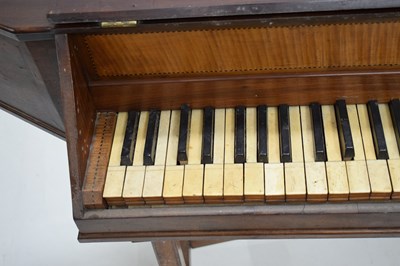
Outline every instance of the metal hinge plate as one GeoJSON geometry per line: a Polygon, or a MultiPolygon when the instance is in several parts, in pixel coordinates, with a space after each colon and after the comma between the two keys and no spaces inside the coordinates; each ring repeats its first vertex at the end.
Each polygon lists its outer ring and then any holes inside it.
{"type": "Polygon", "coordinates": [[[132,27],[136,27],[137,23],[136,19],[131,21],[111,21],[101,22],[101,27],[104,28],[119,28],[132,27]]]}

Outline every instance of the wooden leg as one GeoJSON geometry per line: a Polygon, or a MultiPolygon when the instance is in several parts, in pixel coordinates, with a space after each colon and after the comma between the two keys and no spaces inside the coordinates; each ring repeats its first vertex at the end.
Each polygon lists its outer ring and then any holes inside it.
{"type": "Polygon", "coordinates": [[[190,247],[188,241],[154,241],[152,243],[155,254],[158,262],[160,266],[189,266],[190,262],[190,247]]]}

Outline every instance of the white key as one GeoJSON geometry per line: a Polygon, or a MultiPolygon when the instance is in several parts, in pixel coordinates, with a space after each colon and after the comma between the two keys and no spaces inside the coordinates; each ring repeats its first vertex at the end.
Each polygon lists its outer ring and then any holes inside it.
{"type": "Polygon", "coordinates": [[[203,203],[203,195],[202,197],[203,190],[204,168],[201,162],[202,140],[203,116],[203,110],[196,109],[198,110],[192,110],[191,115],[190,126],[190,130],[188,152],[188,163],[185,167],[184,173],[183,196],[185,202],[190,203],[203,203]]]}
{"type": "Polygon", "coordinates": [[[350,195],[350,200],[365,200],[369,199],[371,190],[370,187],[369,179],[362,141],[361,131],[358,118],[358,114],[356,105],[347,105],[347,108],[349,119],[353,142],[355,155],[353,161],[346,161],[346,165],[349,185],[350,195]]]}
{"type": "Polygon", "coordinates": [[[304,152],[305,167],[307,190],[307,201],[326,201],[328,192],[325,166],[325,162],[315,162],[314,142],[312,122],[312,117],[310,107],[306,106],[300,106],[301,115],[301,119],[302,133],[304,152]]]}
{"type": "Polygon", "coordinates": [[[379,108],[381,116],[383,128],[384,128],[384,134],[387,146],[389,158],[387,161],[391,180],[392,188],[392,199],[396,199],[400,198],[400,159],[398,147],[396,140],[395,132],[390,113],[390,110],[388,104],[379,104],[379,108]]]}
{"type": "Polygon", "coordinates": [[[113,142],[110,156],[109,165],[110,166],[120,166],[121,158],[121,153],[123,145],[124,138],[125,136],[125,132],[127,125],[128,113],[126,112],[122,112],[118,113],[115,131],[113,139],[113,142]]]}
{"type": "Polygon", "coordinates": [[[279,133],[278,122],[278,111],[277,107],[268,107],[267,112],[268,136],[268,163],[264,164],[265,188],[265,197],[266,201],[285,201],[285,187],[284,170],[283,165],[280,161],[279,133]]]}
{"type": "Polygon", "coordinates": [[[107,171],[106,179],[103,192],[103,197],[107,202],[110,206],[116,205],[120,206],[125,204],[122,196],[125,174],[126,166],[120,166],[121,157],[121,153],[127,124],[128,114],[127,112],[119,112],[117,118],[116,126],[113,138],[113,142],[109,161],[109,165],[107,171]]]}
{"type": "Polygon", "coordinates": [[[156,152],[154,165],[147,166],[145,172],[145,178],[143,192],[143,197],[147,204],[159,204],[163,203],[162,197],[162,193],[164,180],[164,174],[166,158],[169,133],[170,116],[171,112],[169,111],[162,111],[160,115],[159,127],[158,131],[156,152]]]}
{"type": "Polygon", "coordinates": [[[329,194],[328,195],[328,200],[347,200],[349,196],[349,189],[346,168],[345,162],[342,160],[339,140],[336,121],[335,115],[335,111],[334,106],[330,105],[322,105],[322,112],[324,128],[327,156],[328,161],[326,164],[328,187],[329,194]]]}
{"type": "Polygon", "coordinates": [[[289,106],[290,124],[291,149],[292,157],[292,162],[288,163],[284,163],[285,182],[286,198],[287,201],[292,201],[305,200],[306,196],[306,185],[305,178],[303,157],[302,140],[301,130],[300,111],[298,106],[289,106]]]}
{"type": "Polygon", "coordinates": [[[358,114],[362,137],[363,141],[364,151],[367,162],[367,167],[369,176],[371,191],[370,199],[390,199],[391,193],[392,191],[391,182],[386,160],[377,160],[374,147],[368,113],[366,105],[362,104],[357,105],[358,114]]]}
{"type": "Polygon", "coordinates": [[[166,204],[178,204],[183,203],[183,198],[182,194],[183,186],[184,165],[177,165],[177,154],[179,137],[180,115],[180,110],[174,110],[171,114],[170,130],[169,135],[168,144],[165,173],[163,191],[163,198],[166,204]]]}
{"type": "Polygon", "coordinates": [[[140,204],[144,202],[142,196],[144,180],[145,172],[145,166],[143,166],[143,155],[146,137],[149,115],[148,111],[142,111],[140,115],[139,123],[138,128],[132,166],[128,166],[126,170],[125,182],[123,192],[123,196],[125,201],[128,205],[133,204],[140,204]]]}
{"type": "Polygon", "coordinates": [[[245,201],[264,201],[264,168],[263,163],[257,163],[257,108],[246,108],[246,162],[244,166],[244,193],[245,201]]]}
{"type": "Polygon", "coordinates": [[[213,164],[206,164],[204,171],[204,199],[206,203],[217,203],[223,201],[223,191],[224,169],[224,165],[225,135],[225,109],[216,109],[215,114],[214,131],[213,164]]]}
{"type": "Polygon", "coordinates": [[[235,110],[232,108],[227,108],[225,115],[225,153],[224,176],[224,202],[241,202],[243,199],[243,164],[234,164],[234,143],[235,121],[235,110]]]}

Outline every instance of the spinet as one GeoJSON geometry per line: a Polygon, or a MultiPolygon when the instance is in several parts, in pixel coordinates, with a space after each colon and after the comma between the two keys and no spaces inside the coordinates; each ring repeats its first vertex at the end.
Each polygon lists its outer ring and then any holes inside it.
{"type": "MultiPolygon", "coordinates": [[[[292,110],[297,108],[298,122],[306,117],[310,103],[317,102],[329,111],[336,100],[345,99],[349,116],[357,110],[359,124],[375,121],[362,111],[369,100],[378,100],[383,122],[391,124],[385,103],[399,97],[399,4],[395,1],[320,1],[316,2],[298,1],[251,1],[244,4],[234,1],[227,1],[219,5],[211,2],[193,3],[189,1],[153,3],[139,2],[133,6],[117,1],[112,5],[81,6],[77,3],[48,1],[38,4],[36,13],[25,17],[29,6],[21,8],[17,16],[25,19],[15,21],[8,13],[14,8],[10,3],[3,9],[1,39],[4,56],[0,60],[2,71],[1,82],[5,89],[1,96],[1,106],[67,140],[74,216],[78,228],[80,241],[154,241],[155,250],[161,254],[180,248],[178,240],[227,240],[240,238],[362,236],[397,236],[399,232],[399,215],[398,192],[391,166],[386,169],[384,190],[375,190],[374,163],[388,163],[385,159],[374,161],[375,149],[370,147],[365,140],[365,127],[361,126],[358,132],[362,139],[356,138],[352,129],[355,145],[365,150],[365,160],[333,161],[343,166],[331,168],[347,173],[347,192],[333,193],[329,171],[320,170],[314,177],[320,181],[326,173],[326,191],[314,197],[307,183],[307,170],[303,170],[301,193],[271,195],[274,203],[267,196],[268,186],[264,186],[262,193],[232,195],[222,192],[210,198],[205,195],[172,196],[172,204],[161,194],[147,198],[142,195],[129,201],[120,197],[103,200],[103,188],[87,193],[84,189],[93,168],[96,181],[100,171],[106,172],[109,164],[108,156],[100,156],[96,167],[91,167],[97,137],[103,117],[112,117],[131,110],[178,110],[185,102],[195,111],[210,106],[227,111],[238,106],[252,108],[265,104],[271,109],[286,103],[292,110]],[[352,189],[350,176],[362,181],[368,188],[358,191],[352,189]],[[361,161],[366,168],[368,176],[356,170],[351,166],[361,161]],[[122,202],[131,206],[116,206],[122,202]]],[[[311,162],[305,153],[293,158],[303,165],[311,162]]],[[[297,123],[297,139],[304,143],[306,134],[297,123]]],[[[330,163],[330,146],[327,142],[328,161],[323,163],[327,170],[330,163]]],[[[110,130],[105,137],[111,144],[114,131],[110,130]]],[[[248,163],[269,168],[253,158],[248,163]]],[[[387,149],[397,150],[397,144],[392,141],[387,149]]],[[[232,177],[247,165],[237,165],[239,171],[232,171],[232,177]]],[[[304,152],[311,146],[299,145],[304,152]]],[[[392,169],[399,169],[395,161],[392,169]]],[[[355,158],[360,150],[355,148],[355,158]]],[[[266,184],[265,176],[260,182],[266,184]]],[[[378,177],[377,186],[382,184],[378,177]]],[[[243,178],[246,183],[246,169],[243,178]]],[[[391,130],[384,128],[385,134],[391,130]]]]}

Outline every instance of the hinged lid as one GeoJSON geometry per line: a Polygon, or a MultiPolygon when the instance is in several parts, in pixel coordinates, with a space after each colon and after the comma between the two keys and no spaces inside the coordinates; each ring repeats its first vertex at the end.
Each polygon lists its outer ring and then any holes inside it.
{"type": "Polygon", "coordinates": [[[49,21],[56,24],[111,21],[142,20],[174,19],[195,18],[209,18],[233,16],[242,16],[293,13],[357,10],[393,8],[400,6],[399,0],[364,1],[356,0],[223,0],[219,1],[207,0],[198,1],[190,0],[156,0],[152,1],[142,0],[131,1],[119,0],[114,0],[111,5],[108,1],[100,0],[93,2],[88,2],[84,4],[80,1],[59,1],[54,9],[50,10],[48,16],[49,21]]]}

